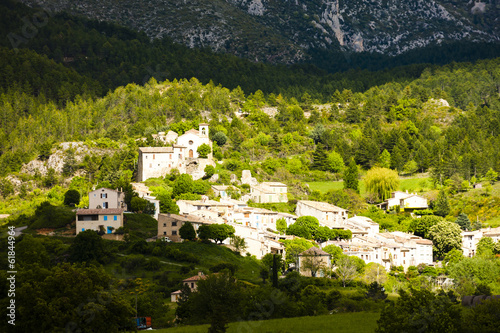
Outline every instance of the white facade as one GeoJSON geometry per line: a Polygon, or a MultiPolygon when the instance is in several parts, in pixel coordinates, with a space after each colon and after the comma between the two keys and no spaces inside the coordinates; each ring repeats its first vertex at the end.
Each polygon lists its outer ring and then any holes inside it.
{"type": "Polygon", "coordinates": [[[119,228],[123,226],[123,209],[111,209],[78,209],[76,215],[76,232],[77,236],[80,232],[87,230],[93,230],[97,232],[102,231],[107,234],[113,233],[119,228]]]}
{"type": "MultiPolygon", "coordinates": [[[[251,227],[237,223],[227,223],[235,228],[235,235],[241,237],[245,239],[245,243],[247,247],[245,251],[250,254],[256,256],[257,259],[261,259],[265,255],[270,253],[274,253],[284,255],[285,248],[283,244],[276,240],[271,237],[265,232],[256,228],[251,227]]],[[[230,244],[230,239],[227,239],[223,242],[226,244],[230,244]]]]}
{"type": "Polygon", "coordinates": [[[405,210],[409,209],[413,210],[414,209],[426,209],[428,208],[427,199],[417,195],[413,195],[411,196],[406,198],[400,199],[400,207],[405,210]]]}
{"type": "Polygon", "coordinates": [[[96,190],[91,191],[88,195],[89,199],[89,209],[117,209],[117,208],[126,210],[127,208],[125,201],[125,193],[120,191],[106,188],[101,188],[96,190]]]}
{"type": "Polygon", "coordinates": [[[420,210],[427,209],[428,207],[427,199],[418,195],[415,193],[411,193],[399,191],[391,192],[391,198],[390,198],[379,204],[377,206],[382,209],[389,210],[394,207],[399,206],[401,210],[416,210],[416,209],[420,210]]]}
{"type": "MultiPolygon", "coordinates": [[[[169,173],[173,169],[177,169],[182,174],[187,173],[192,175],[194,179],[200,179],[204,174],[204,168],[208,165],[215,166],[212,156],[212,151],[207,158],[200,158],[197,149],[203,144],[207,144],[212,148],[212,143],[208,137],[208,124],[199,124],[199,130],[191,129],[182,135],[177,137],[174,145],[166,147],[143,147],[139,148],[138,168],[138,173],[137,177],[139,182],[152,178],[162,177],[169,173]]],[[[174,137],[170,132],[165,136],[159,136],[161,142],[174,137]]]]}
{"type": "Polygon", "coordinates": [[[478,230],[472,231],[464,231],[461,233],[462,237],[462,247],[463,255],[467,257],[472,257],[476,254],[477,250],[477,245],[481,238],[486,237],[490,237],[495,242],[500,241],[500,227],[496,228],[483,228],[478,230]]]}
{"type": "Polygon", "coordinates": [[[386,270],[390,270],[391,266],[403,266],[405,270],[409,267],[421,264],[431,265],[433,263],[432,242],[414,235],[401,232],[393,232],[391,233],[379,233],[372,236],[365,236],[354,234],[352,239],[347,241],[330,241],[320,244],[324,247],[331,244],[337,245],[342,248],[344,254],[351,256],[356,256],[368,263],[372,262],[382,265],[386,270]]]}
{"type": "Polygon", "coordinates": [[[374,221],[367,217],[361,216],[354,216],[344,221],[344,228],[352,230],[359,230],[363,234],[372,237],[379,233],[379,224],[374,222],[374,221]]]}
{"type": "Polygon", "coordinates": [[[231,202],[220,202],[212,200],[177,200],[176,204],[178,205],[180,214],[192,214],[196,211],[201,210],[208,210],[213,211],[218,213],[218,217],[222,218],[224,222],[233,222],[234,218],[233,216],[235,204],[231,202]]]}
{"type": "Polygon", "coordinates": [[[287,189],[287,185],[277,182],[264,182],[257,185],[251,185],[250,190],[250,194],[251,200],[257,203],[284,203],[288,202],[287,189]]]}
{"type": "Polygon", "coordinates": [[[266,209],[251,207],[246,207],[237,209],[233,212],[234,222],[247,226],[262,230],[273,229],[271,230],[277,231],[276,226],[276,222],[278,219],[278,212],[271,211],[266,209]]]}
{"type": "Polygon", "coordinates": [[[325,226],[332,228],[341,228],[344,222],[348,217],[347,210],[343,209],[327,203],[323,202],[312,201],[304,200],[298,200],[296,208],[296,214],[298,217],[305,216],[312,216],[316,217],[319,221],[320,225],[325,226]]]}

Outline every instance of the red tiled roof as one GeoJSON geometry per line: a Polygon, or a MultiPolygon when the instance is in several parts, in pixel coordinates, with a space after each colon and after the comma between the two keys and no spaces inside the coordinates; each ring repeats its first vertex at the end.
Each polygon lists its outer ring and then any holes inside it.
{"type": "Polygon", "coordinates": [[[191,282],[198,281],[202,279],[206,279],[208,277],[205,275],[197,275],[193,276],[182,281],[185,282],[191,282]]]}
{"type": "Polygon", "coordinates": [[[124,210],[116,208],[116,209],[111,208],[109,209],[78,209],[76,213],[76,215],[113,215],[122,214],[124,210]]]}

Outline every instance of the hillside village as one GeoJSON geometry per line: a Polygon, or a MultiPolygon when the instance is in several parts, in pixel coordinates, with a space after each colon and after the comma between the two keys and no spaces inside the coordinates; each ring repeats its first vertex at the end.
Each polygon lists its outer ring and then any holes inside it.
{"type": "Polygon", "coordinates": [[[0,332],[133,332],[147,328],[169,333],[193,331],[234,332],[416,332],[497,333],[500,322],[500,175],[500,48],[495,4],[483,2],[430,1],[403,2],[394,21],[394,9],[376,2],[359,1],[360,6],[338,1],[183,1],[129,2],[1,0],[0,6],[0,123],[0,243],[0,273],[5,291],[0,298],[8,317],[0,322],[0,332]],[[142,33],[117,24],[134,24],[142,13],[151,19],[142,33]],[[187,17],[197,24],[178,24],[187,17]],[[181,45],[173,40],[186,34],[181,45]],[[210,51],[210,41],[220,44],[210,51]],[[171,39],[158,37],[175,32],[171,39]]]}
{"type": "MultiPolygon", "coordinates": [[[[191,130],[180,136],[170,130],[167,134],[163,132],[152,135],[155,141],[167,147],[139,147],[137,182],[132,184],[135,193],[152,204],[154,208],[153,216],[158,222],[158,234],[148,241],[160,240],[182,242],[181,227],[187,223],[191,224],[197,232],[201,226],[220,224],[231,226],[235,232],[221,241],[223,245],[232,248],[232,237],[236,236],[244,240],[244,249],[242,253],[261,259],[268,254],[277,254],[285,258],[286,253],[283,241],[296,239],[295,235],[287,235],[283,232],[301,217],[313,217],[319,222],[319,226],[334,230],[348,231],[350,236],[326,239],[318,244],[320,248],[332,245],[338,246],[345,255],[358,257],[366,263],[375,263],[389,271],[396,265],[406,270],[411,266],[426,265],[432,266],[436,264],[433,257],[433,241],[402,231],[388,232],[381,230],[380,226],[368,217],[352,214],[346,209],[324,202],[305,200],[297,200],[295,214],[248,206],[248,200],[258,203],[288,203],[286,184],[278,182],[258,182],[251,174],[250,170],[243,170],[241,179],[232,178],[233,183],[246,184],[250,187],[250,192],[242,196],[237,192],[239,199],[232,199],[230,194],[240,190],[230,185],[211,185],[216,201],[203,194],[200,200],[177,200],[178,214],[160,213],[160,203],[142,182],[150,178],[161,177],[177,169],[180,174],[188,174],[195,179],[202,179],[206,166],[216,166],[211,152],[202,157],[198,150],[201,145],[214,146],[208,135],[208,124],[201,123],[198,130],[191,130]],[[278,221],[283,221],[284,225],[280,229],[278,221]]],[[[104,231],[104,236],[110,239],[121,239],[111,235],[123,226],[124,214],[129,214],[125,203],[125,194],[117,190],[102,188],[89,192],[89,208],[77,210],[76,234],[86,230],[104,231]]],[[[388,212],[396,208],[408,212],[428,210],[427,199],[414,193],[394,191],[391,197],[375,206],[388,212]]],[[[474,256],[478,242],[483,236],[490,237],[496,242],[500,239],[500,231],[491,228],[462,232],[462,255],[469,257],[474,256]]],[[[316,275],[310,269],[301,267],[299,258],[310,255],[305,251],[299,255],[298,262],[289,264],[291,268],[306,276],[316,275]]],[[[321,269],[333,269],[331,261],[327,259],[321,269]]],[[[326,252],[319,250],[313,256],[330,256],[326,252]]]]}

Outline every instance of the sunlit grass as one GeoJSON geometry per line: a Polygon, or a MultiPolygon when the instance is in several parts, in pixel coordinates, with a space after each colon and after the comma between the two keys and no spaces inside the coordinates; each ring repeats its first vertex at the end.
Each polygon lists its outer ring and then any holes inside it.
{"type": "MultiPolygon", "coordinates": [[[[349,333],[371,333],[375,331],[380,314],[368,312],[356,312],[354,313],[347,313],[318,316],[292,318],[255,321],[238,322],[229,324],[228,333],[244,332],[253,333],[270,332],[293,333],[321,333],[326,332],[349,333]]],[[[158,332],[167,333],[207,332],[209,325],[200,325],[198,326],[188,326],[158,330],[158,332]]]]}
{"type": "MultiPolygon", "coordinates": [[[[428,177],[420,177],[417,175],[413,178],[401,178],[400,183],[399,190],[404,191],[412,192],[416,192],[420,193],[428,191],[432,189],[432,180],[428,177]]],[[[307,183],[311,190],[316,190],[324,193],[330,190],[338,190],[343,189],[343,181],[326,181],[322,182],[311,182],[307,183]]],[[[360,195],[365,195],[366,193],[365,185],[362,179],[359,182],[360,195]]]]}

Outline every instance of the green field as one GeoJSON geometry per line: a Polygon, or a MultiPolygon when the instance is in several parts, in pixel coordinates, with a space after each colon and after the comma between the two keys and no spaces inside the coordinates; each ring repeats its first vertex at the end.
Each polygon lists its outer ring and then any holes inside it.
{"type": "MultiPolygon", "coordinates": [[[[410,192],[417,192],[421,193],[426,191],[431,190],[432,183],[430,177],[417,177],[413,178],[408,178],[400,179],[400,185],[399,190],[404,191],[408,190],[410,192]]],[[[311,182],[307,183],[311,190],[316,190],[324,193],[330,190],[338,190],[343,189],[343,181],[327,181],[323,182],[311,182]]],[[[360,190],[360,194],[363,195],[366,193],[365,185],[362,179],[359,183],[360,190]]]]}
{"type": "MultiPolygon", "coordinates": [[[[257,321],[238,322],[229,324],[228,333],[248,333],[257,332],[262,333],[266,332],[295,333],[312,333],[316,332],[321,333],[326,332],[349,333],[371,333],[375,331],[380,314],[368,312],[357,312],[353,313],[347,313],[328,315],[303,317],[257,321]]],[[[158,330],[158,332],[167,333],[207,332],[209,325],[200,325],[198,326],[188,326],[158,330]]]]}

